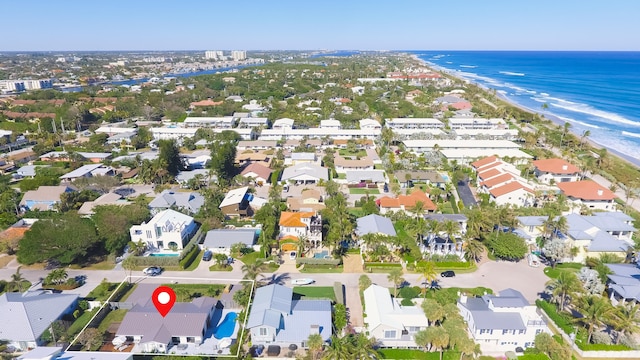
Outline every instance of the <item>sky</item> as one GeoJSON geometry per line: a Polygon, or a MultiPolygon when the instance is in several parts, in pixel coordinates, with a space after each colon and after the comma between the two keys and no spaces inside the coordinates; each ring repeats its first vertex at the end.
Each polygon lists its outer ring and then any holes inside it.
{"type": "Polygon", "coordinates": [[[104,50],[310,50],[338,49],[371,50],[640,50],[640,21],[636,18],[640,11],[640,0],[458,0],[454,1],[410,0],[180,0],[21,0],[3,2],[1,9],[8,24],[0,37],[0,51],[81,51],[104,50]]]}

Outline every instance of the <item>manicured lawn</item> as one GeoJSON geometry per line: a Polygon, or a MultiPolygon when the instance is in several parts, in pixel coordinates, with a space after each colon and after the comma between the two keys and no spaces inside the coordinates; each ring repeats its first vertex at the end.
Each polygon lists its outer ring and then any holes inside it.
{"type": "Polygon", "coordinates": [[[209,267],[209,271],[231,271],[233,270],[232,266],[226,266],[215,264],[213,264],[213,265],[209,267]]]}
{"type": "Polygon", "coordinates": [[[317,265],[305,264],[303,268],[299,270],[302,273],[341,273],[343,272],[343,268],[341,266],[337,267],[333,265],[317,265]]]}
{"type": "Polygon", "coordinates": [[[376,194],[380,194],[379,190],[377,189],[357,188],[349,188],[350,194],[369,194],[371,195],[376,194]]]}
{"type": "Polygon", "coordinates": [[[70,265],[69,268],[72,269],[98,270],[112,270],[115,266],[115,264],[110,260],[106,259],[100,262],[91,264],[87,264],[86,266],[82,266],[75,264],[70,265]]]}
{"type": "Polygon", "coordinates": [[[262,252],[258,251],[254,251],[245,255],[238,259],[241,261],[245,264],[254,264],[257,260],[259,258],[265,260],[263,256],[262,257],[262,252]]]}
{"type": "Polygon", "coordinates": [[[555,268],[549,267],[545,267],[544,271],[545,275],[546,275],[552,279],[557,279],[561,272],[572,272],[577,274],[581,268],[585,265],[579,264],[567,263],[569,264],[558,264],[555,268]]]}
{"type": "Polygon", "coordinates": [[[191,299],[203,296],[208,296],[215,297],[219,295],[222,291],[226,285],[216,284],[211,285],[203,284],[164,284],[162,285],[170,287],[176,292],[177,301],[182,302],[187,302],[191,299]]]}
{"type": "Polygon", "coordinates": [[[335,295],[333,287],[309,286],[300,286],[293,288],[294,297],[298,296],[301,298],[310,299],[314,298],[329,299],[335,302],[335,295]]]}
{"type": "Polygon", "coordinates": [[[78,334],[82,329],[90,320],[95,314],[97,311],[97,309],[92,310],[94,311],[89,311],[85,312],[73,322],[67,330],[67,334],[71,335],[69,336],[74,336],[78,334]]]}
{"type": "Polygon", "coordinates": [[[107,314],[98,327],[98,329],[102,333],[104,333],[109,327],[112,323],[117,322],[121,322],[123,319],[127,311],[126,309],[116,309],[118,310],[113,310],[107,314]]]}
{"type": "MultiPolygon", "coordinates": [[[[380,352],[383,356],[380,358],[386,359],[405,360],[405,359],[428,360],[439,360],[440,356],[439,352],[425,352],[421,350],[409,349],[381,349],[380,352]]],[[[444,351],[442,359],[445,360],[460,360],[460,353],[451,351],[444,351]]]]}
{"type": "Polygon", "coordinates": [[[339,151],[339,155],[345,157],[343,156],[347,156],[366,157],[367,155],[365,150],[359,150],[355,152],[351,152],[346,149],[340,149],[339,151]]]}

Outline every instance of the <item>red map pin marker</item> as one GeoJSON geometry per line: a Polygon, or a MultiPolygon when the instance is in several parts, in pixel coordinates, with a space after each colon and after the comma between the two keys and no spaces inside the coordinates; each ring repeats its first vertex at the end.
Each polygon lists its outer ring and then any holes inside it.
{"type": "Polygon", "coordinates": [[[162,317],[165,317],[170,311],[174,305],[176,301],[176,296],[174,291],[172,288],[165,286],[160,286],[153,291],[152,300],[154,305],[162,317]]]}

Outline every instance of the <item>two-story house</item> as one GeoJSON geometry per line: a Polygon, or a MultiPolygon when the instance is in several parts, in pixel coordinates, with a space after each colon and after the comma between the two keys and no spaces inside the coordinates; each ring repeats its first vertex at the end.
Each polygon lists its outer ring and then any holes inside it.
{"type": "Polygon", "coordinates": [[[249,204],[250,198],[252,195],[248,193],[248,187],[242,187],[236,189],[230,190],[220,204],[219,207],[225,216],[231,217],[238,216],[246,216],[251,215],[251,208],[249,204]]]}
{"type": "Polygon", "coordinates": [[[512,289],[501,290],[497,295],[485,295],[481,297],[469,297],[464,294],[460,295],[457,305],[461,315],[467,323],[469,332],[475,342],[479,344],[483,353],[503,353],[507,351],[515,351],[516,347],[529,348],[534,346],[535,336],[542,332],[551,333],[535,305],[530,305],[521,293],[512,289]]]}
{"type": "Polygon", "coordinates": [[[158,250],[183,249],[197,229],[197,225],[192,217],[170,209],[166,209],[158,213],[149,221],[140,225],[135,225],[130,228],[130,235],[133,242],[144,241],[149,248],[158,250]]]}
{"type": "Polygon", "coordinates": [[[551,159],[542,159],[533,161],[534,169],[534,173],[539,182],[546,184],[556,184],[566,182],[574,182],[580,180],[580,170],[579,168],[563,159],[557,158],[553,158],[551,159]]]}
{"type": "Polygon", "coordinates": [[[579,212],[583,204],[586,208],[594,210],[611,211],[616,211],[615,197],[616,199],[618,197],[612,191],[591,180],[582,180],[584,181],[566,182],[562,182],[557,184],[558,187],[567,198],[569,202],[573,204],[571,207],[573,211],[579,212]]]}

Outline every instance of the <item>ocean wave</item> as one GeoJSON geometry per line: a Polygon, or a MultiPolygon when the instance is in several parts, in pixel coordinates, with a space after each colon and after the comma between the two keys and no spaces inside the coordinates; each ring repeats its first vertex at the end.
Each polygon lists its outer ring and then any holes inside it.
{"type": "Polygon", "coordinates": [[[637,138],[640,138],[640,134],[631,132],[623,131],[621,131],[622,134],[626,136],[637,138]]]}
{"type": "Polygon", "coordinates": [[[559,116],[555,116],[562,120],[575,123],[584,126],[597,129],[598,129],[602,128],[600,127],[599,126],[587,123],[577,120],[570,118],[559,116]]]}
{"type": "Polygon", "coordinates": [[[640,123],[623,117],[617,114],[604,111],[596,109],[588,105],[582,104],[577,104],[573,106],[551,103],[551,106],[560,108],[571,111],[590,115],[615,122],[619,123],[633,126],[640,127],[640,123]]]}
{"type": "Polygon", "coordinates": [[[540,95],[543,96],[547,96],[548,98],[549,94],[547,93],[541,92],[540,95]]]}
{"type": "Polygon", "coordinates": [[[477,66],[471,65],[459,65],[459,67],[468,68],[477,68],[477,66]]]}
{"type": "Polygon", "coordinates": [[[530,97],[530,99],[540,103],[547,103],[547,101],[545,99],[536,97],[530,97]]]}
{"type": "Polygon", "coordinates": [[[512,76],[524,76],[527,74],[514,72],[506,71],[499,71],[500,74],[512,76]]]}

